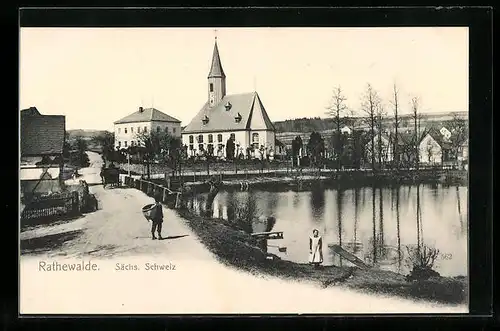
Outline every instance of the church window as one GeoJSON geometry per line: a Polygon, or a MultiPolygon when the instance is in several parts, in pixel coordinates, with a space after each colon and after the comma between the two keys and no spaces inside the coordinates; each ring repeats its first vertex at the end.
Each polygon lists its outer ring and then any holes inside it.
{"type": "Polygon", "coordinates": [[[257,133],[253,133],[252,136],[252,144],[254,148],[254,149],[258,149],[259,147],[259,134],[257,133]]]}
{"type": "Polygon", "coordinates": [[[203,143],[203,135],[200,134],[198,137],[198,143],[203,143]]]}
{"type": "Polygon", "coordinates": [[[211,83],[209,84],[210,90],[211,93],[212,91],[213,93],[214,89],[213,83],[211,83]]]}
{"type": "Polygon", "coordinates": [[[199,144],[198,148],[200,152],[203,152],[204,150],[204,145],[203,144],[199,144]]]}
{"type": "Polygon", "coordinates": [[[218,142],[222,142],[223,140],[222,134],[218,134],[217,137],[218,142]]]}
{"type": "Polygon", "coordinates": [[[210,134],[208,136],[208,143],[213,143],[213,136],[214,135],[210,134]]]}
{"type": "Polygon", "coordinates": [[[172,128],[173,133],[175,134],[176,132],[176,128],[174,128],[176,127],[172,128]]]}
{"type": "Polygon", "coordinates": [[[135,132],[134,131],[134,128],[132,126],[131,128],[131,133],[135,132]]]}
{"type": "Polygon", "coordinates": [[[207,149],[209,155],[213,155],[214,153],[214,149],[213,144],[208,144],[207,149]]]}
{"type": "Polygon", "coordinates": [[[194,139],[193,135],[190,135],[189,138],[189,143],[192,144],[194,143],[194,139]]]}
{"type": "Polygon", "coordinates": [[[208,115],[207,117],[206,114],[202,121],[205,126],[209,121],[208,115]]]}
{"type": "Polygon", "coordinates": [[[230,135],[230,139],[234,141],[235,139],[235,133],[231,133],[230,135]]]}
{"type": "Polygon", "coordinates": [[[157,128],[157,132],[160,132],[161,130],[160,126],[157,126],[156,130],[157,128]]]}
{"type": "Polygon", "coordinates": [[[127,141],[124,141],[124,147],[127,147],[127,141]]]}
{"type": "Polygon", "coordinates": [[[124,133],[127,134],[127,128],[124,128],[124,133]]]}
{"type": "Polygon", "coordinates": [[[147,128],[145,125],[144,128],[143,132],[146,133],[147,133],[147,128]]]}
{"type": "Polygon", "coordinates": [[[140,133],[140,127],[137,127],[137,133],[140,133]]]}
{"type": "Polygon", "coordinates": [[[168,127],[165,127],[165,132],[168,133],[169,132],[168,127]]]}
{"type": "Polygon", "coordinates": [[[121,148],[121,141],[118,141],[118,147],[121,148]]]}
{"type": "Polygon", "coordinates": [[[235,122],[237,123],[241,122],[242,118],[241,114],[238,112],[237,116],[235,118],[235,122]]]}

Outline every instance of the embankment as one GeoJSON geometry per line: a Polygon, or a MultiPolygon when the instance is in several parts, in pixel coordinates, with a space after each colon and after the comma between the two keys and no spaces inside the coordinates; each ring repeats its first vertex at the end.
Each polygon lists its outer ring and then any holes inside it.
{"type": "Polygon", "coordinates": [[[282,278],[304,281],[315,283],[323,287],[334,286],[342,286],[361,291],[394,295],[406,298],[450,304],[464,304],[467,299],[467,279],[463,277],[452,278],[440,277],[434,278],[424,281],[407,282],[405,276],[397,273],[375,269],[362,270],[354,267],[346,267],[326,266],[316,269],[309,265],[282,260],[277,256],[265,253],[258,248],[256,240],[250,235],[233,224],[226,220],[198,216],[186,210],[178,210],[179,215],[184,218],[206,247],[217,256],[219,260],[229,266],[245,270],[257,275],[265,274],[282,278]]]}

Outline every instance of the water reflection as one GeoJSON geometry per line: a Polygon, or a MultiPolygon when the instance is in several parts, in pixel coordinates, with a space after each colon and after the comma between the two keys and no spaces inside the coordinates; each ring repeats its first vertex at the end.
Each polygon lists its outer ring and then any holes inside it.
{"type": "MultiPolygon", "coordinates": [[[[425,244],[439,249],[442,254],[452,258],[445,259],[440,258],[435,269],[443,275],[467,275],[467,187],[456,187],[417,185],[418,186],[378,187],[367,187],[348,189],[323,189],[299,192],[231,191],[220,191],[214,201],[214,216],[218,217],[227,208],[227,218],[232,219],[236,218],[235,206],[245,209],[251,216],[251,232],[284,231],[284,240],[273,240],[273,244],[287,247],[287,254],[282,254],[282,258],[305,263],[308,259],[308,238],[312,229],[317,228],[323,233],[325,264],[350,264],[345,260],[341,261],[335,254],[328,249],[328,245],[338,244],[366,262],[390,270],[408,272],[405,262],[407,253],[405,247],[415,245],[419,247],[425,244]],[[270,216],[274,216],[276,221],[269,223],[266,219],[270,216]]],[[[189,204],[193,210],[197,210],[203,200],[203,194],[189,204]]]]}
{"type": "Polygon", "coordinates": [[[322,219],[324,214],[325,200],[325,192],[323,189],[319,188],[314,188],[311,192],[310,194],[311,198],[310,200],[311,204],[311,208],[312,218],[315,220],[320,220],[322,219]]]}

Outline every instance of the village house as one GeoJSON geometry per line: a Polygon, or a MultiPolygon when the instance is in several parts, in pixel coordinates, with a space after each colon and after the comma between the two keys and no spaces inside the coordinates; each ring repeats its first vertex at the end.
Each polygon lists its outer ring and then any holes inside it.
{"type": "Polygon", "coordinates": [[[258,158],[262,157],[261,152],[272,156],[275,152],[275,128],[269,117],[257,92],[230,95],[226,93],[226,77],[220,59],[217,41],[215,39],[211,66],[207,83],[207,101],[182,132],[182,139],[183,145],[187,146],[188,156],[202,155],[206,153],[223,158],[226,154],[226,146],[229,139],[233,140],[235,146],[234,151],[234,156],[249,156],[258,158]]]}
{"type": "Polygon", "coordinates": [[[20,173],[21,195],[22,199],[34,196],[38,194],[43,195],[63,191],[62,171],[64,164],[63,152],[65,139],[65,116],[61,115],[42,115],[35,106],[20,111],[20,173]]]}
{"type": "Polygon", "coordinates": [[[140,146],[140,135],[144,133],[159,132],[164,132],[174,137],[181,138],[181,121],[154,108],[146,108],[140,107],[137,111],[119,120],[114,122],[115,144],[115,149],[123,149],[132,146],[140,146]]]}
{"type": "MultiPolygon", "coordinates": [[[[374,149],[375,161],[377,164],[379,161],[379,153],[380,155],[380,159],[382,163],[390,162],[393,161],[393,146],[392,139],[391,135],[384,133],[379,134],[375,134],[373,138],[373,145],[374,149]]],[[[368,163],[371,162],[372,150],[372,142],[370,139],[365,145],[365,149],[366,159],[368,163]]]]}
{"type": "Polygon", "coordinates": [[[352,131],[352,129],[350,128],[351,127],[345,126],[340,129],[340,130],[342,134],[344,134],[351,135],[352,131]]]}
{"type": "Polygon", "coordinates": [[[441,165],[449,159],[449,154],[450,146],[445,136],[439,131],[431,127],[422,138],[419,144],[419,160],[421,164],[434,165],[441,165]]]}

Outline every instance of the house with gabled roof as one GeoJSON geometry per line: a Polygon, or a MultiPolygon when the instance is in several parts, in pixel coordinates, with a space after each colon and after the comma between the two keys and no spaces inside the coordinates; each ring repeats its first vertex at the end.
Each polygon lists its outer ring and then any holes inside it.
{"type": "Polygon", "coordinates": [[[226,154],[226,145],[230,139],[235,143],[234,156],[255,156],[257,150],[265,150],[267,154],[275,150],[275,127],[271,121],[260,97],[257,91],[239,94],[226,94],[226,76],[223,69],[216,40],[215,39],[211,67],[207,79],[207,99],[199,111],[184,129],[182,133],[183,144],[187,147],[189,156],[202,155],[206,152],[212,155],[226,154]]]}
{"type": "Polygon", "coordinates": [[[439,164],[443,164],[443,162],[448,161],[448,156],[450,148],[450,144],[446,137],[438,130],[434,128],[429,128],[426,132],[420,141],[419,146],[419,159],[420,163],[425,164],[435,165],[439,164]]]}
{"type": "Polygon", "coordinates": [[[42,115],[35,106],[20,111],[20,170],[21,196],[24,197],[26,193],[32,195],[38,193],[58,192],[62,190],[62,170],[64,163],[63,153],[65,138],[65,116],[61,115],[42,115]]]}
{"type": "Polygon", "coordinates": [[[115,148],[120,149],[126,148],[132,146],[136,146],[140,145],[140,137],[141,133],[161,132],[165,132],[174,137],[181,138],[181,121],[155,108],[147,108],[139,107],[138,110],[130,114],[119,120],[114,122],[115,144],[115,148]]]}

